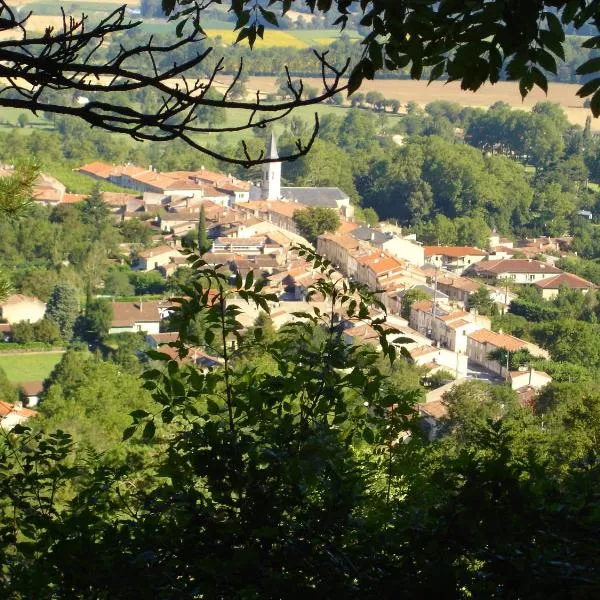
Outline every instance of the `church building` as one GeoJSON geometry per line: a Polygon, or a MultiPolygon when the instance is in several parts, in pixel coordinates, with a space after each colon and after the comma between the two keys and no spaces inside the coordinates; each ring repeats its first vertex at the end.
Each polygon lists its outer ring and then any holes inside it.
{"type": "MultiPolygon", "coordinates": [[[[331,208],[337,210],[339,214],[347,219],[351,219],[354,214],[354,209],[347,194],[337,187],[287,187],[281,185],[281,162],[276,160],[263,165],[262,178],[260,186],[252,186],[250,192],[250,201],[258,200],[292,202],[301,204],[305,206],[331,208]]],[[[279,159],[275,135],[272,132],[267,148],[266,157],[270,159],[279,159]]]]}

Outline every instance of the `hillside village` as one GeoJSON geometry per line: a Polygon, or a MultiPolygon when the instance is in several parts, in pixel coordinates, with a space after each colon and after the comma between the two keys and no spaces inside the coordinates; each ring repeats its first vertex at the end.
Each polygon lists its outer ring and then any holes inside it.
{"type": "MultiPolygon", "coordinates": [[[[201,213],[210,247],[203,258],[211,266],[220,265],[232,278],[239,273],[244,278],[252,270],[255,279],[265,279],[265,290],[280,299],[272,308],[272,321],[276,328],[295,318],[292,313],[301,309],[311,285],[322,275],[298,255],[298,245],[312,246],[299,232],[293,216],[299,211],[315,207],[331,209],[340,217],[338,229],[318,235],[316,251],[333,263],[339,278],[357,281],[376,293],[388,311],[388,326],[413,341],[404,344],[415,364],[424,367],[431,376],[441,371],[456,379],[443,385],[444,390],[472,377],[496,383],[507,381],[524,400],[553,379],[546,373],[532,369],[516,370],[508,368],[510,353],[525,350],[533,357],[548,358],[548,353],[537,345],[492,329],[490,319],[469,306],[472,295],[483,289],[502,314],[514,299],[516,286],[535,286],[546,300],[554,297],[564,288],[586,292],[597,287],[592,283],[555,267],[556,257],[568,251],[570,238],[546,238],[514,241],[492,234],[487,249],[464,246],[426,246],[391,223],[383,222],[374,227],[357,222],[349,197],[339,188],[283,187],[275,136],[271,137],[267,151],[272,162],[263,167],[262,181],[257,184],[210,170],[158,172],[153,168],[95,162],[81,166],[77,171],[97,180],[116,184],[132,192],[102,192],[102,197],[115,224],[138,218],[152,231],[149,247],[123,243],[120,262],[140,272],[157,272],[166,278],[188,267],[183,248],[186,236],[197,235],[201,213]],[[421,299],[408,303],[403,298],[417,289],[421,299]],[[505,351],[506,361],[495,358],[505,351]]],[[[170,301],[140,298],[136,301],[111,300],[113,317],[108,334],[143,332],[152,348],[172,340],[173,333],[163,333],[163,325],[170,313],[170,301]]],[[[9,297],[0,307],[4,340],[10,341],[10,325],[25,320],[33,322],[43,319],[45,306],[40,300],[18,295],[9,297]]],[[[81,202],[86,196],[67,193],[64,185],[49,175],[40,175],[33,189],[33,201],[50,207],[81,202]]],[[[432,390],[418,407],[433,437],[438,420],[445,415],[445,406],[439,390],[432,390]]],[[[339,318],[347,344],[378,344],[378,337],[372,328],[339,318]]],[[[4,407],[2,421],[8,427],[35,413],[15,405],[12,411],[4,407]]],[[[34,406],[42,388],[42,382],[26,382],[25,406],[34,406]]],[[[251,327],[260,312],[241,300],[243,325],[251,327]]],[[[217,359],[196,348],[192,358],[198,365],[219,364],[217,359]]],[[[6,165],[1,174],[11,173],[6,165]]]]}

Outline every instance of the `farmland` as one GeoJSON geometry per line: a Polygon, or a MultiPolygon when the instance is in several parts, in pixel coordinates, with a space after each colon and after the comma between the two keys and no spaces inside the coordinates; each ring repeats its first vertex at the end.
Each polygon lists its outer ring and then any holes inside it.
{"type": "Polygon", "coordinates": [[[8,378],[11,382],[18,383],[25,381],[40,381],[46,379],[50,374],[55,366],[60,360],[62,356],[62,352],[30,352],[32,353],[14,354],[0,354],[0,366],[5,372],[8,378]]]}

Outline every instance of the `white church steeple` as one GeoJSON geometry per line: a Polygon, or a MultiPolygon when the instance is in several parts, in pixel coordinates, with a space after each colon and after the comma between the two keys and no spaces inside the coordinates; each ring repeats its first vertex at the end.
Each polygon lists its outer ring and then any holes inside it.
{"type": "MultiPolygon", "coordinates": [[[[281,161],[267,163],[263,166],[262,183],[261,181],[262,198],[266,200],[278,200],[281,196],[281,161]]],[[[276,134],[272,133],[268,144],[266,158],[275,159],[279,158],[276,142],[275,135],[276,134]]]]}

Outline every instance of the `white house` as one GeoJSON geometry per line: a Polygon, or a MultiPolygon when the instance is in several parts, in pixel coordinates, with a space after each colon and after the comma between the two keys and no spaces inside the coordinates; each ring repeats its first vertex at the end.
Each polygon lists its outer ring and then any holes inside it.
{"type": "Polygon", "coordinates": [[[0,318],[11,324],[23,321],[27,321],[34,323],[43,319],[46,311],[46,304],[37,298],[17,294],[9,296],[4,302],[0,303],[0,318]]]}
{"type": "Polygon", "coordinates": [[[160,322],[159,303],[155,301],[140,301],[138,302],[112,302],[111,305],[113,313],[109,334],[144,332],[148,334],[158,334],[160,330],[160,322]]]}

